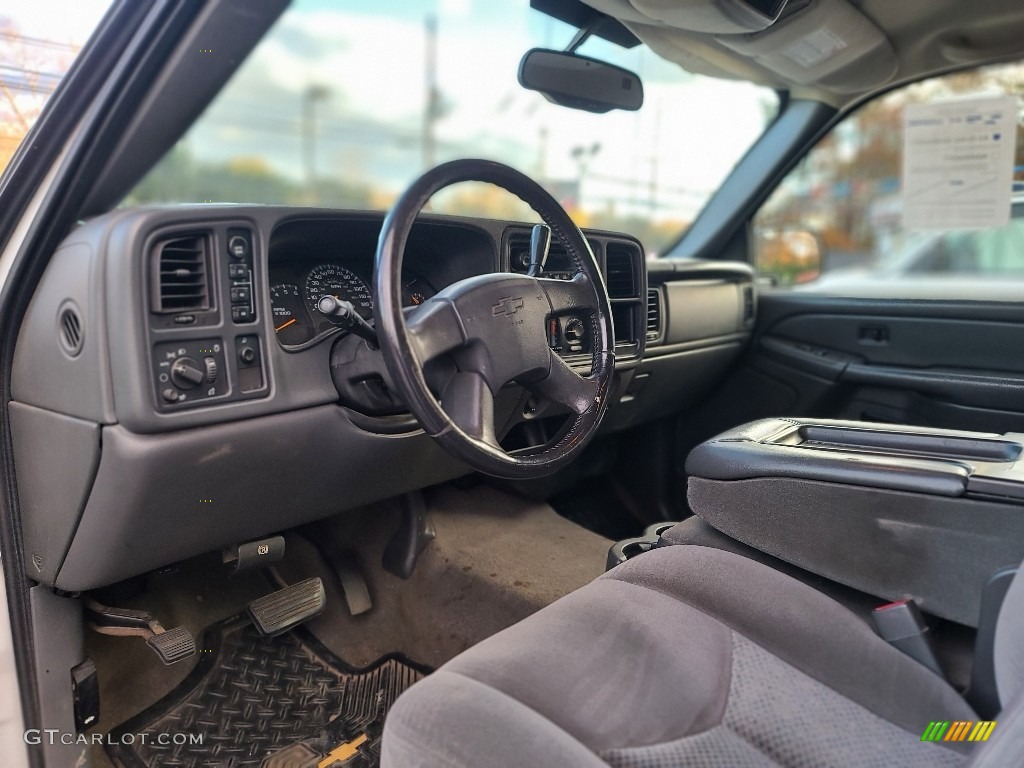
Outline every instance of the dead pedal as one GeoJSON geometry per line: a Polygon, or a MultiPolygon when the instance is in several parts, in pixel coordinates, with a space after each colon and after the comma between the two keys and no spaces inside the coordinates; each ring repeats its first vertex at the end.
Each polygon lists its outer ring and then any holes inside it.
{"type": "Polygon", "coordinates": [[[179,626],[153,636],[147,639],[147,644],[158,656],[164,665],[170,665],[196,655],[196,644],[192,635],[185,627],[179,626]]]}
{"type": "Polygon", "coordinates": [[[319,577],[314,577],[287,587],[253,601],[248,607],[248,613],[260,634],[271,637],[281,634],[318,615],[325,609],[325,593],[322,581],[319,577]]]}

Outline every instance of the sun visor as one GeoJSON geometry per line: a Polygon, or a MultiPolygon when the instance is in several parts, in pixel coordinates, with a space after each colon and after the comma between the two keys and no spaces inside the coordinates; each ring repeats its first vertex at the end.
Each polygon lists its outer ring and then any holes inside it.
{"type": "Polygon", "coordinates": [[[754,32],[768,28],[778,19],[789,0],[629,0],[630,4],[648,19],[677,29],[714,34],[734,34],[754,32]]]}
{"type": "Polygon", "coordinates": [[[681,66],[690,73],[725,79],[746,80],[762,84],[773,85],[772,74],[750,64],[748,60],[734,56],[708,42],[708,38],[665,28],[626,24],[656,55],[681,66]]]}
{"type": "Polygon", "coordinates": [[[845,0],[817,0],[801,11],[788,15],[764,31],[741,35],[719,35],[715,38],[720,44],[751,59],[790,82],[803,85],[818,84],[837,92],[858,92],[882,85],[895,75],[898,65],[896,54],[889,40],[871,20],[845,0]]]}

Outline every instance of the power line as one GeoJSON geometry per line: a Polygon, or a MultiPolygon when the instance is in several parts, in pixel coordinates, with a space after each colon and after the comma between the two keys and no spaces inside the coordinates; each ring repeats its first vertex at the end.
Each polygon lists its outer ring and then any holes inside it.
{"type": "Polygon", "coordinates": [[[41,88],[28,84],[9,81],[4,79],[0,79],[0,86],[13,90],[32,93],[40,95],[48,95],[54,92],[55,88],[41,88]]]}
{"type": "Polygon", "coordinates": [[[42,78],[47,78],[54,79],[58,81],[63,78],[63,74],[45,72],[9,65],[0,64],[0,69],[1,69],[42,78]]]}
{"type": "Polygon", "coordinates": [[[16,42],[19,42],[40,47],[77,52],[81,48],[77,45],[23,35],[19,33],[2,31],[0,34],[0,38],[16,42]]]}

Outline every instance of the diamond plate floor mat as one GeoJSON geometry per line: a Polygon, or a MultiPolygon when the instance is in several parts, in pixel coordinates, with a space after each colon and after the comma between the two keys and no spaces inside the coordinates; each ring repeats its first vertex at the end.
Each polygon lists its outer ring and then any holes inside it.
{"type": "Polygon", "coordinates": [[[386,713],[399,694],[430,671],[397,655],[388,656],[361,670],[349,667],[300,628],[275,638],[263,638],[245,618],[237,617],[208,628],[198,641],[200,661],[186,679],[165,698],[112,731],[106,740],[108,753],[115,764],[129,768],[368,768],[379,764],[381,734],[386,713]]]}

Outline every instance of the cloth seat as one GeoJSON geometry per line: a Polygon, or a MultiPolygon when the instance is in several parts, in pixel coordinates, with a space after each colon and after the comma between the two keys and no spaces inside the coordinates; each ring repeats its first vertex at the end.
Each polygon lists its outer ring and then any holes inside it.
{"type": "MultiPolygon", "coordinates": [[[[931,720],[979,720],[967,703],[944,681],[879,638],[861,619],[813,588],[746,557],[702,546],[667,546],[638,556],[530,617],[461,654],[399,697],[385,724],[382,760],[384,768],[411,766],[566,766],[631,768],[785,766],[964,766],[990,745],[920,741],[931,720]]],[[[1024,588],[1015,590],[1024,609],[1024,588]]],[[[1008,738],[1002,748],[1015,749],[1008,738]]]]}

